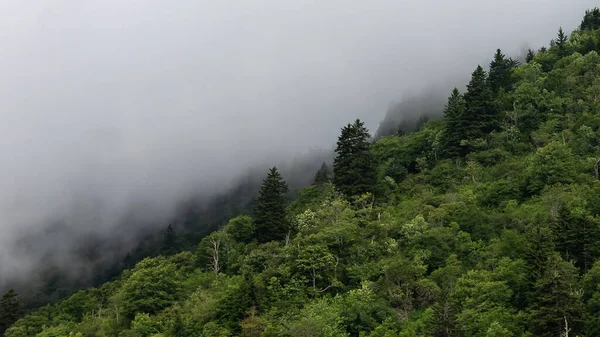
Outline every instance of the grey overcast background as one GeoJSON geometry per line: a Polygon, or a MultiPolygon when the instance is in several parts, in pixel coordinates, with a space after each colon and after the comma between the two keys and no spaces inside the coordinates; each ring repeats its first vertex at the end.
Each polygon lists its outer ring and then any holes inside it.
{"type": "MultiPolygon", "coordinates": [[[[314,147],[331,148],[342,125],[360,116],[374,133],[390,102],[432,87],[462,86],[478,63],[487,64],[498,46],[511,56],[522,52],[528,46],[546,46],[561,25],[568,31],[578,26],[585,9],[595,6],[595,1],[540,0],[468,1],[427,0],[313,1],[301,0],[209,1],[105,0],[5,1],[0,4],[0,280],[29,273],[46,251],[64,252],[84,234],[106,235],[129,214],[149,223],[158,223],[171,215],[176,202],[194,193],[209,195],[225,188],[231,180],[251,166],[274,163],[314,147]],[[44,230],[56,223],[62,224],[63,234],[25,246],[21,238],[26,235],[45,237],[44,230]]],[[[74,266],[67,254],[58,255],[63,265],[74,266]]]]}

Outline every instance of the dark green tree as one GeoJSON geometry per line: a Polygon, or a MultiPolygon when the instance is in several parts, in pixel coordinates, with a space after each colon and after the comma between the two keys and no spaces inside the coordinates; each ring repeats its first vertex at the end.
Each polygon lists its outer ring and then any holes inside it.
{"type": "Polygon", "coordinates": [[[343,128],[337,142],[337,146],[336,150],[337,155],[334,161],[334,177],[333,181],[339,191],[350,197],[360,195],[367,192],[372,192],[376,182],[376,172],[374,162],[370,151],[369,134],[363,123],[358,118],[353,124],[349,124],[343,128]]]}
{"type": "Polygon", "coordinates": [[[457,88],[454,88],[445,107],[444,114],[444,129],[442,143],[443,141],[443,147],[447,156],[451,158],[461,155],[462,148],[460,144],[461,140],[465,138],[462,122],[463,115],[465,111],[465,102],[462,95],[457,88]]]}
{"type": "Polygon", "coordinates": [[[21,299],[16,292],[12,289],[6,291],[0,300],[0,334],[2,334],[16,321],[23,316],[24,312],[24,308],[21,299]]]}
{"type": "Polygon", "coordinates": [[[580,25],[580,29],[583,30],[594,30],[600,28],[600,9],[596,7],[597,8],[595,8],[591,10],[586,10],[584,17],[580,25]]]}
{"type": "Polygon", "coordinates": [[[485,138],[486,135],[497,127],[498,122],[493,110],[492,103],[492,92],[490,89],[486,73],[480,65],[472,74],[471,80],[467,86],[467,91],[464,96],[466,107],[461,119],[463,130],[467,139],[485,138]]]}
{"type": "Polygon", "coordinates": [[[583,306],[581,302],[581,294],[575,290],[579,289],[578,272],[576,268],[570,263],[562,259],[557,253],[553,253],[548,259],[544,267],[544,273],[534,282],[535,296],[529,309],[531,322],[533,327],[532,331],[535,336],[551,337],[556,336],[563,336],[567,326],[570,331],[570,336],[577,336],[581,331],[583,312],[583,306]]]}
{"type": "Polygon", "coordinates": [[[163,235],[163,240],[161,248],[161,254],[166,255],[170,255],[178,253],[180,249],[177,235],[172,225],[173,224],[169,224],[163,235]]]}
{"type": "Polygon", "coordinates": [[[322,165],[315,175],[314,182],[315,185],[317,185],[321,186],[326,184],[330,182],[331,176],[331,174],[329,166],[324,161],[322,165]]]}
{"type": "Polygon", "coordinates": [[[490,64],[490,68],[488,78],[489,87],[495,95],[502,87],[507,92],[510,88],[512,81],[511,71],[517,64],[517,62],[510,58],[506,58],[499,48],[494,57],[494,60],[490,64]]]}
{"type": "Polygon", "coordinates": [[[258,199],[254,211],[254,220],[256,237],[258,241],[263,243],[271,241],[284,239],[289,230],[289,226],[286,211],[286,206],[285,195],[288,191],[287,185],[278,171],[276,167],[271,168],[260,189],[258,199]]]}
{"type": "Polygon", "coordinates": [[[563,57],[568,55],[567,50],[567,42],[568,38],[567,34],[563,31],[562,27],[560,27],[557,35],[556,44],[557,49],[559,57],[563,57]]]}
{"type": "Polygon", "coordinates": [[[526,56],[526,62],[529,63],[535,58],[535,54],[534,50],[530,49],[529,48],[526,56]]]}

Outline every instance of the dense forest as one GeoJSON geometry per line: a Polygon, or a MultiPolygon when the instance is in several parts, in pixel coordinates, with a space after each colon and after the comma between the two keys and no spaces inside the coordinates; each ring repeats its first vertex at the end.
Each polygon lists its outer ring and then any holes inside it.
{"type": "Polygon", "coordinates": [[[81,290],[64,300],[24,314],[18,294],[9,290],[0,300],[0,328],[8,337],[93,336],[280,336],[441,337],[600,336],[600,202],[600,9],[587,11],[580,26],[568,36],[561,28],[549,46],[530,51],[522,64],[497,51],[488,67],[477,66],[464,93],[455,88],[448,96],[442,118],[423,121],[413,131],[403,128],[372,143],[370,134],[359,119],[341,128],[333,165],[323,164],[315,174],[314,183],[290,199],[288,184],[276,166],[268,171],[250,213],[232,217],[225,226],[203,237],[197,246],[183,246],[172,228],[165,231],[161,255],[145,258],[113,280],[97,287],[81,290]]]}

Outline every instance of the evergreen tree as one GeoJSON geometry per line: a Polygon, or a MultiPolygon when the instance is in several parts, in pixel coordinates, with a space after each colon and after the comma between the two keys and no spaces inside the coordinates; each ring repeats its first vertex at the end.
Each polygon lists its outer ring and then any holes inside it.
{"type": "Polygon", "coordinates": [[[496,128],[498,123],[492,107],[492,95],[487,78],[487,74],[480,65],[472,74],[472,78],[467,86],[467,91],[464,96],[466,107],[461,119],[466,139],[484,138],[490,132],[496,128]]]}
{"type": "Polygon", "coordinates": [[[331,174],[330,170],[328,166],[324,161],[322,165],[320,168],[317,172],[314,179],[314,184],[317,185],[321,186],[330,182],[331,174]]]}
{"type": "Polygon", "coordinates": [[[464,111],[465,111],[465,102],[463,97],[460,93],[457,88],[454,88],[445,107],[444,114],[444,121],[443,146],[447,155],[451,158],[461,155],[461,147],[460,142],[464,136],[463,132],[464,130],[461,124],[464,111]]]}
{"type": "Polygon", "coordinates": [[[532,49],[528,49],[528,51],[526,57],[526,62],[529,63],[535,58],[535,53],[532,49]]]}
{"type": "Polygon", "coordinates": [[[163,235],[163,240],[161,250],[161,254],[166,255],[170,255],[178,253],[180,249],[176,232],[171,224],[169,224],[163,235]]]}
{"type": "Polygon", "coordinates": [[[600,28],[600,9],[596,7],[597,8],[595,8],[591,10],[586,10],[584,17],[581,24],[580,25],[580,29],[583,30],[594,30],[600,28]]]}
{"type": "Polygon", "coordinates": [[[567,327],[567,323],[572,336],[577,336],[581,329],[581,319],[583,315],[583,308],[580,294],[576,291],[579,287],[578,282],[578,273],[576,268],[570,263],[562,259],[557,253],[553,253],[548,259],[544,267],[544,273],[534,282],[535,297],[529,309],[531,322],[533,327],[532,332],[537,336],[549,337],[562,336],[567,327]]]}
{"type": "Polygon", "coordinates": [[[561,57],[567,56],[567,43],[568,37],[564,32],[560,26],[557,36],[556,42],[556,46],[558,50],[558,56],[561,57]]]}
{"type": "Polygon", "coordinates": [[[353,124],[349,124],[343,128],[340,137],[338,138],[336,151],[337,155],[334,161],[334,183],[339,190],[347,196],[357,196],[367,192],[372,192],[374,186],[376,182],[376,173],[374,164],[370,151],[369,134],[363,123],[358,118],[353,124]]]}
{"type": "Polygon", "coordinates": [[[24,315],[24,308],[21,299],[16,292],[12,288],[5,293],[0,300],[0,334],[2,334],[15,322],[24,315]]]}
{"type": "Polygon", "coordinates": [[[509,90],[512,83],[511,71],[513,67],[517,65],[515,61],[510,58],[507,59],[500,49],[497,49],[494,59],[490,64],[489,76],[488,77],[489,86],[493,94],[497,93],[499,89],[503,88],[506,92],[509,90]]]}
{"type": "Polygon", "coordinates": [[[254,221],[257,240],[262,243],[271,241],[284,239],[288,232],[289,228],[286,212],[284,195],[289,191],[287,185],[275,166],[270,170],[260,189],[258,199],[254,209],[254,221]]]}

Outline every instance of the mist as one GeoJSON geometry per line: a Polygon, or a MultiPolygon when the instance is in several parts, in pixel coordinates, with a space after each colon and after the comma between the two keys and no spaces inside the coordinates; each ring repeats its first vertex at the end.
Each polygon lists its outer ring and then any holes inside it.
{"type": "MultiPolygon", "coordinates": [[[[517,54],[526,46],[539,47],[547,44],[561,25],[568,31],[578,26],[585,9],[595,6],[593,1],[453,1],[405,1],[331,2],[258,0],[253,2],[180,0],[172,2],[154,0],[38,1],[7,1],[0,3],[1,88],[0,94],[0,283],[15,278],[32,279],[39,263],[54,263],[67,273],[84,267],[72,253],[72,245],[88,237],[108,238],[119,237],[123,245],[131,244],[140,233],[162,225],[175,214],[179,202],[195,196],[204,201],[228,189],[251,168],[266,168],[318,147],[330,152],[342,125],[359,117],[374,133],[391,103],[430,89],[445,98],[452,86],[463,85],[478,63],[487,65],[497,47],[509,55],[517,54]]],[[[107,260],[118,253],[105,251],[107,260]]]]}

